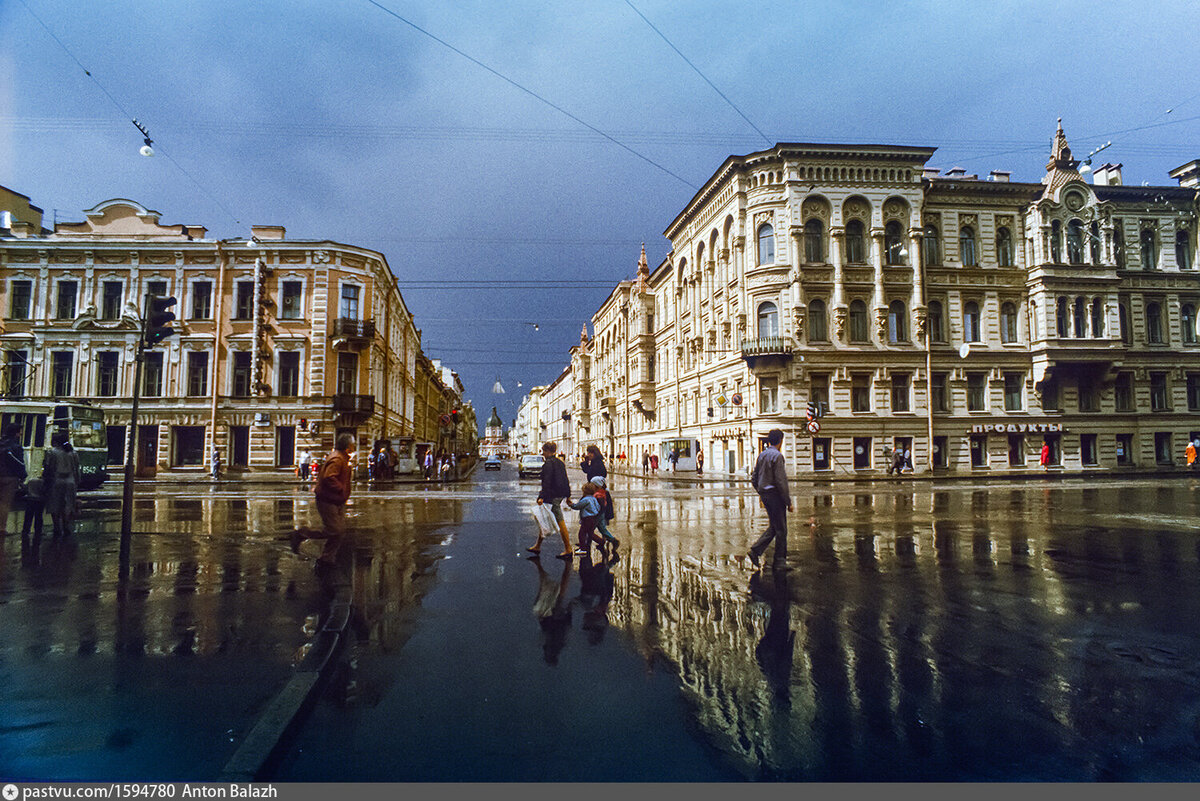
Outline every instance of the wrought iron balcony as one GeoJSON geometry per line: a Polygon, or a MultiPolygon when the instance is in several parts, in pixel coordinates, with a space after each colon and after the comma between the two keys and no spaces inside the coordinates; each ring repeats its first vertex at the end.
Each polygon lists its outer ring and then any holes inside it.
{"type": "Polygon", "coordinates": [[[333,412],[337,414],[369,415],[373,414],[375,400],[373,395],[341,394],[335,394],[333,398],[333,412]]]}
{"type": "Polygon", "coordinates": [[[790,337],[778,336],[773,336],[742,340],[741,347],[742,357],[747,358],[769,356],[792,356],[794,349],[794,343],[790,337]]]}
{"type": "Polygon", "coordinates": [[[353,340],[371,340],[375,335],[376,329],[374,320],[360,320],[352,318],[336,318],[334,322],[331,336],[347,338],[353,340]]]}

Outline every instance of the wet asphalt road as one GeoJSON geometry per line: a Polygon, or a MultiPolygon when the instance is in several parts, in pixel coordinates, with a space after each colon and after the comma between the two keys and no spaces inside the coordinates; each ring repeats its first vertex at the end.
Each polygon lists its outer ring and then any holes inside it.
{"type": "MultiPolygon", "coordinates": [[[[615,477],[621,559],[565,567],[550,554],[529,561],[536,481],[519,481],[508,464],[460,486],[357,490],[352,503],[354,635],[344,663],[276,772],[281,780],[1150,780],[1194,780],[1200,776],[1200,535],[1200,483],[1192,479],[973,483],[896,481],[796,488],[788,573],[750,571],[742,556],[766,516],[744,486],[651,484],[615,477]]],[[[329,597],[312,569],[312,542],[293,555],[285,532],[316,517],[303,488],[194,485],[139,496],[131,577],[117,577],[117,519],[111,495],[92,496],[73,541],[43,544],[34,555],[10,534],[0,550],[0,776],[53,779],[214,779],[257,715],[293,670],[329,597]]]]}

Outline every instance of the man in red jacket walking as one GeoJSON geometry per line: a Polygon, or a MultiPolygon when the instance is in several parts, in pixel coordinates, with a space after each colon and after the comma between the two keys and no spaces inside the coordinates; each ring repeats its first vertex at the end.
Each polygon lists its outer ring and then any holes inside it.
{"type": "Polygon", "coordinates": [[[330,565],[334,563],[345,534],[345,506],[351,494],[352,476],[350,457],[355,450],[354,435],[345,432],[337,437],[334,450],[321,467],[316,479],[314,490],[318,512],[322,520],[323,530],[320,534],[306,530],[298,530],[293,534],[292,549],[298,551],[300,541],[305,538],[325,539],[325,546],[317,563],[330,565]]]}

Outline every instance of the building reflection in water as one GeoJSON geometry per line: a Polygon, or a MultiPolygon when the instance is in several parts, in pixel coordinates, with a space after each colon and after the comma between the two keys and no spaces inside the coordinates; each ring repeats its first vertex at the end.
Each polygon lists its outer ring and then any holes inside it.
{"type": "Polygon", "coordinates": [[[765,516],[731,513],[726,497],[628,501],[629,550],[618,566],[610,624],[630,634],[648,662],[664,658],[675,670],[701,729],[746,777],[787,779],[1081,779],[1200,775],[1189,709],[1200,709],[1199,601],[1177,588],[1194,586],[1200,574],[1192,525],[1198,504],[1182,481],[1171,487],[1034,486],[960,490],[922,486],[840,494],[818,488],[800,496],[791,525],[791,570],[786,576],[748,572],[741,557],[765,516]]]}

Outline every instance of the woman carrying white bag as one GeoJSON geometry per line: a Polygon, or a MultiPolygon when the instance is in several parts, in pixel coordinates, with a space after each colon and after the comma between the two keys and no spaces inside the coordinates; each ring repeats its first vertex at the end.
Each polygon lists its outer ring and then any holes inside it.
{"type": "Polygon", "coordinates": [[[547,442],[541,447],[544,460],[541,472],[541,490],[537,499],[538,506],[534,513],[539,525],[539,533],[537,541],[534,546],[527,548],[530,553],[539,554],[543,539],[554,532],[555,522],[563,540],[564,552],[559,554],[558,558],[573,559],[574,551],[560,504],[570,496],[570,487],[564,463],[554,455],[557,449],[555,443],[547,442]],[[548,512],[550,519],[544,519],[548,512]]]}

